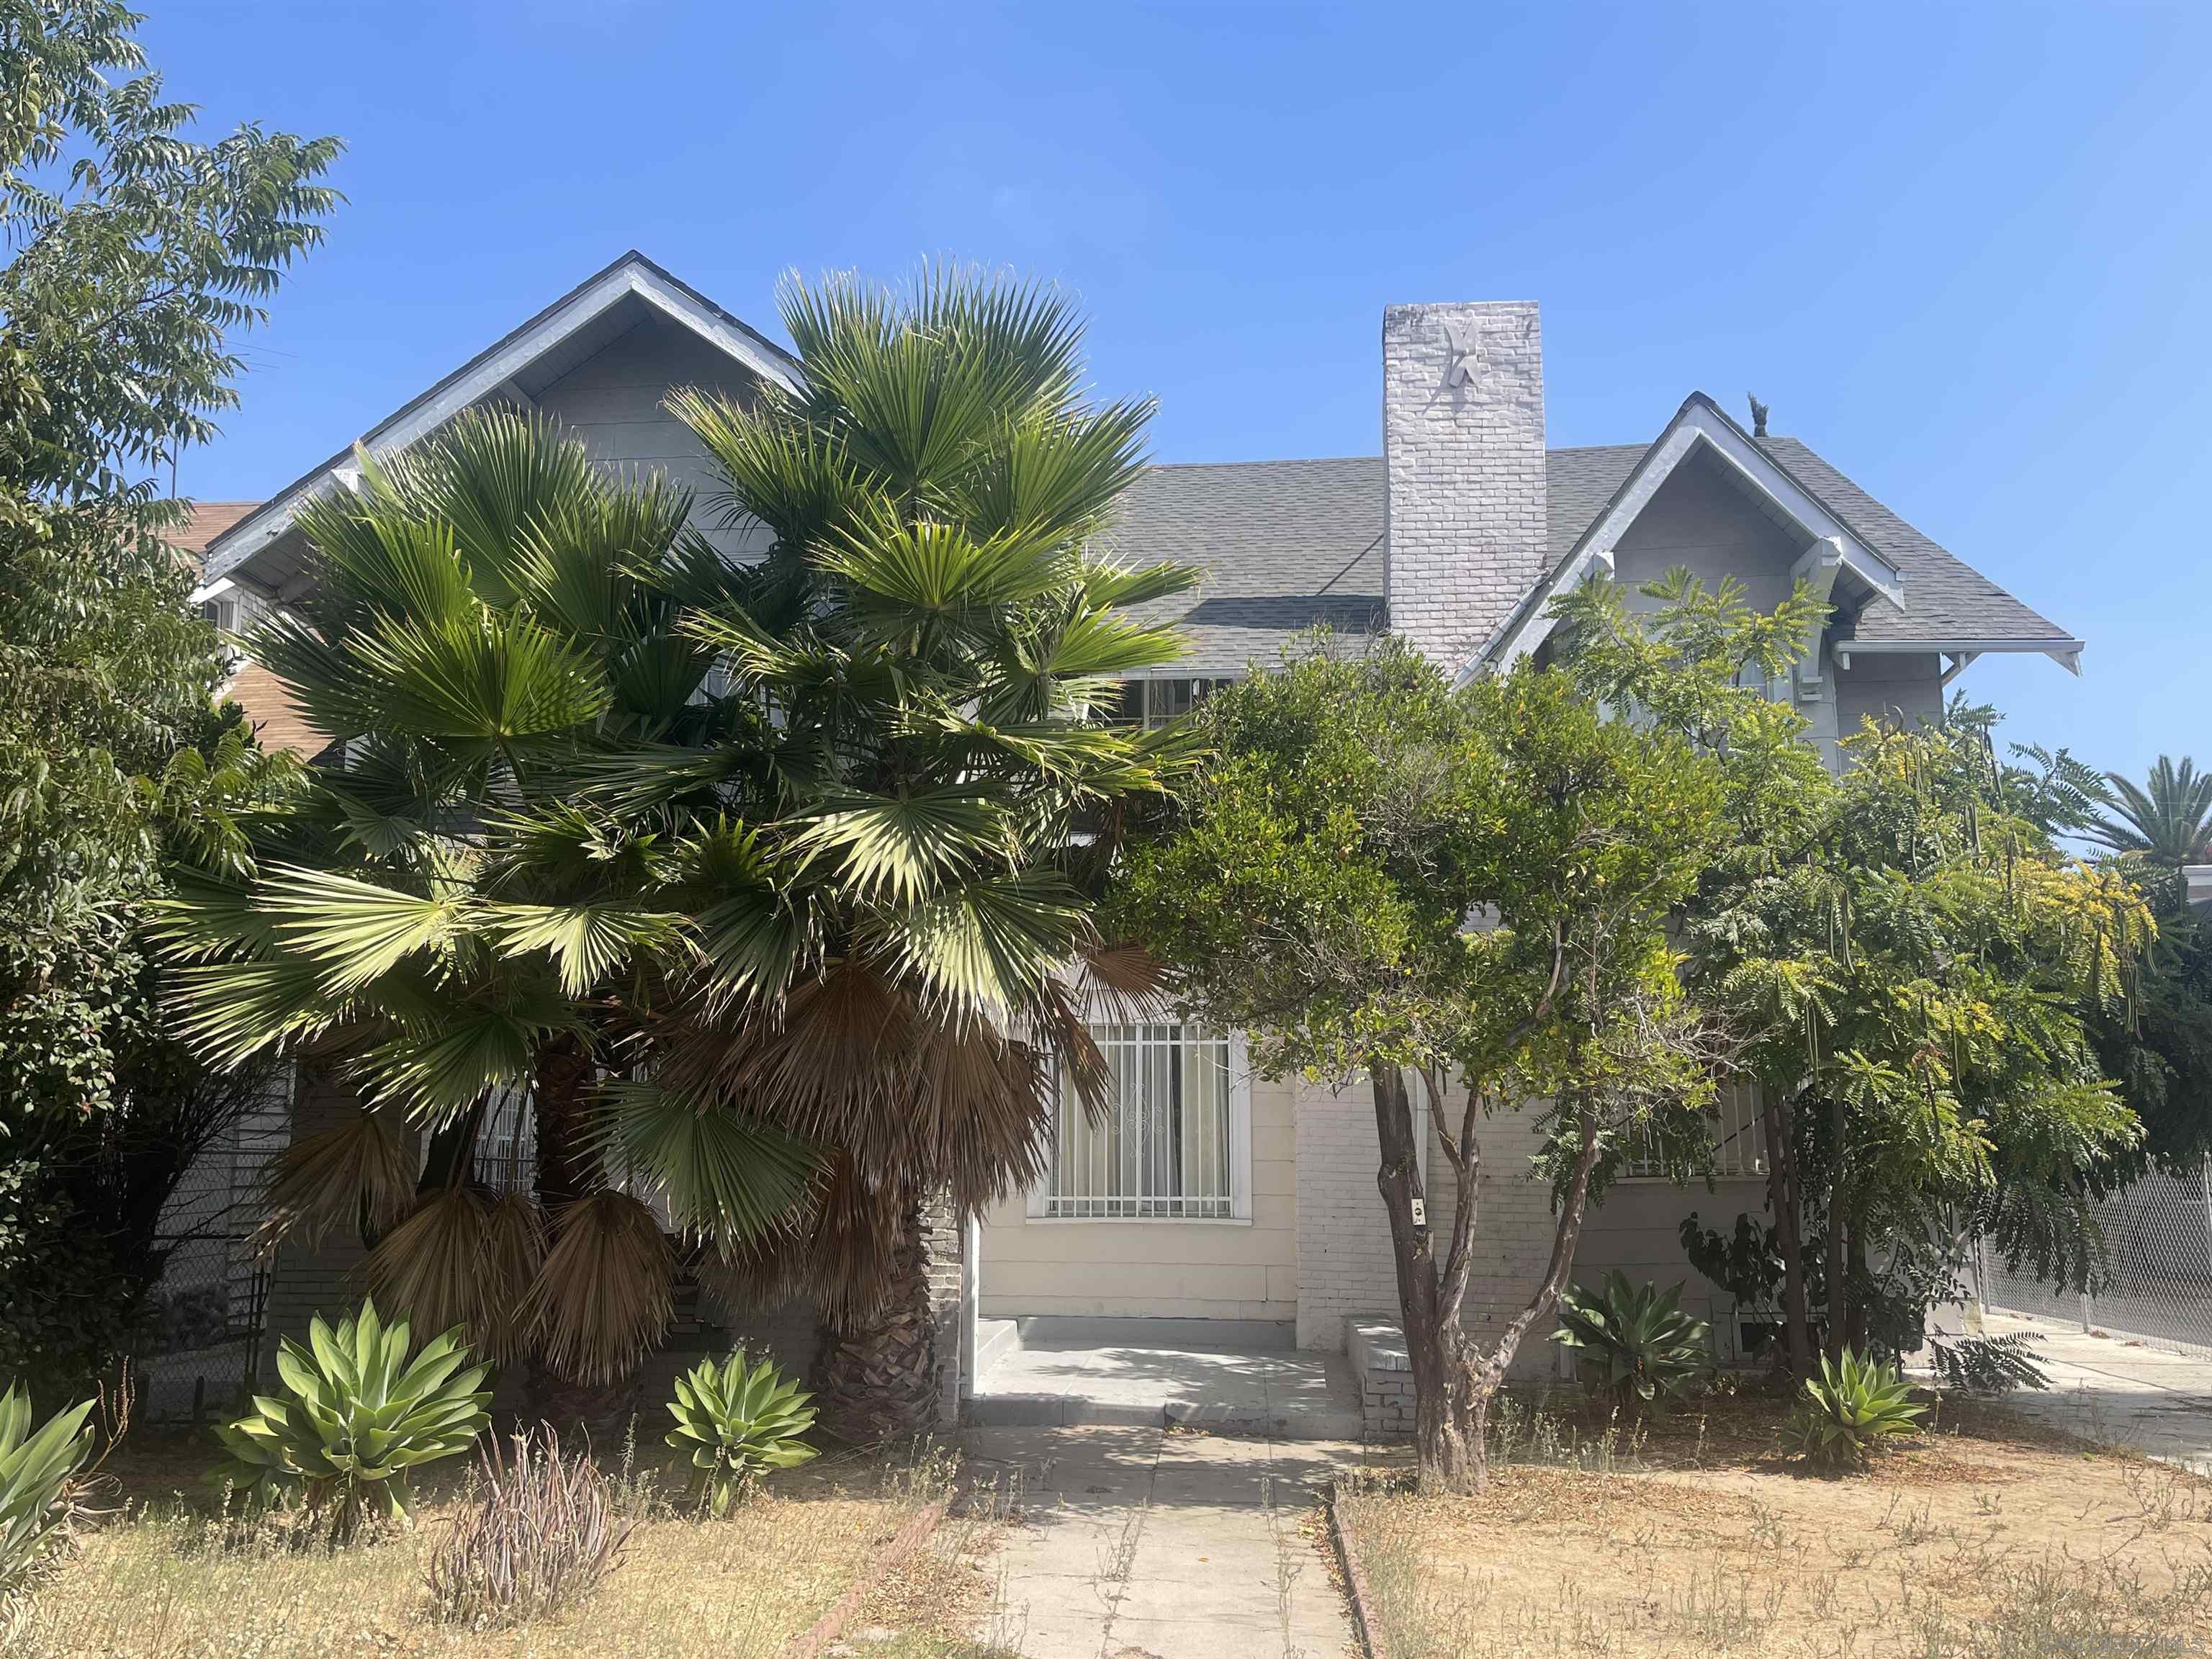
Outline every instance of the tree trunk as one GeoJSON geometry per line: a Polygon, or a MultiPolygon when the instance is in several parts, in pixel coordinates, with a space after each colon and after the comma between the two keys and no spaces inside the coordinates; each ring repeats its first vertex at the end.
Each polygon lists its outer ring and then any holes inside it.
{"type": "Polygon", "coordinates": [[[1850,1279],[1854,1291],[1848,1298],[1847,1342],[1863,1360],[1869,1353],[1869,1308],[1864,1290],[1870,1282],[1869,1258],[1864,1227],[1852,1226],[1850,1237],[1850,1279]]]}
{"type": "MultiPolygon", "coordinates": [[[[1448,1321],[1442,1304],[1430,1228],[1414,1218],[1414,1200],[1420,1196],[1418,1142],[1403,1075],[1396,1067],[1377,1065],[1370,1067],[1381,1154],[1377,1181],[1389,1220],[1401,1318],[1415,1389],[1416,1482],[1423,1492],[1457,1491],[1482,1480],[1484,1468],[1480,1438],[1469,1443],[1457,1350],[1462,1342],[1455,1309],[1448,1321]]],[[[1462,1218],[1470,1216],[1476,1194],[1463,1188],[1458,1195],[1462,1218]]]]}
{"type": "Polygon", "coordinates": [[[1843,1169],[1846,1108],[1840,1094],[1831,1103],[1830,1182],[1827,1202],[1828,1218],[1826,1259],[1828,1314],[1826,1351],[1831,1360],[1839,1361],[1847,1341],[1848,1322],[1847,1261],[1850,1229],[1845,1211],[1843,1169]]]}
{"type": "Polygon", "coordinates": [[[893,1249],[890,1286],[881,1305],[871,1314],[827,1321],[812,1383],[823,1426],[852,1444],[870,1444],[920,1436],[937,1427],[942,1381],[936,1312],[932,1295],[930,1243],[919,1199],[900,1209],[902,1234],[893,1249]]]}
{"type": "Polygon", "coordinates": [[[1789,1116],[1777,1091],[1761,1088],[1761,1113],[1767,1142],[1769,1194],[1777,1244],[1784,1262],[1784,1307],[1787,1360],[1792,1374],[1802,1378],[1813,1370],[1813,1353],[1801,1226],[1801,1210],[1794,1146],[1789,1116]]]}

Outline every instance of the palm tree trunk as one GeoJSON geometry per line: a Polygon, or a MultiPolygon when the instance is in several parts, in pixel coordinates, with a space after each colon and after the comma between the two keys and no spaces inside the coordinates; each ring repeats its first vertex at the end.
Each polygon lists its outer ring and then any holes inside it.
{"type": "Polygon", "coordinates": [[[826,1322],[813,1384],[822,1425],[850,1443],[868,1444],[921,1435],[937,1427],[941,1379],[936,1312],[932,1294],[929,1239],[919,1198],[899,1208],[901,1235],[893,1246],[890,1285],[881,1304],[871,1314],[846,1316],[826,1322]]]}

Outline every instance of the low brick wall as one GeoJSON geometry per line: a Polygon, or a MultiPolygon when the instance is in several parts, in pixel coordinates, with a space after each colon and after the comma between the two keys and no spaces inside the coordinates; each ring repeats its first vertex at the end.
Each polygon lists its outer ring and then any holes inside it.
{"type": "Polygon", "coordinates": [[[1352,1316],[1345,1321],[1345,1344],[1358,1388],[1364,1431],[1370,1438],[1410,1437],[1415,1424],[1415,1387],[1406,1342],[1399,1324],[1386,1319],[1352,1316]]]}

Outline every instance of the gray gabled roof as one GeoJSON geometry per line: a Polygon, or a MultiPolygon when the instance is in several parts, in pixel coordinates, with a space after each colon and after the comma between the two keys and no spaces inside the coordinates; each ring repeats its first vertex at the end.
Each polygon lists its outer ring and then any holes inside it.
{"type": "MultiPolygon", "coordinates": [[[[1148,470],[1130,489],[1101,550],[1128,563],[1169,560],[1196,565],[1206,574],[1199,591],[1150,607],[1156,618],[1178,622],[1191,640],[1191,654],[1176,670],[1199,675],[1234,675],[1251,661],[1273,662],[1296,635],[1322,623],[1344,633],[1369,633],[1388,624],[1382,543],[1388,480],[1380,456],[1161,466],[1148,470]]],[[[1796,439],[1754,439],[1769,456],[1904,574],[1905,609],[1876,599],[1845,629],[1861,641],[2013,641],[2062,648],[2077,641],[1901,520],[1796,439]]],[[[1547,573],[1565,559],[1621,489],[1651,446],[1635,444],[1556,449],[1547,452],[1547,573]]]]}
{"type": "Polygon", "coordinates": [[[1862,641],[2050,641],[2054,649],[2078,643],[2062,629],[1908,524],[1803,443],[1790,437],[1753,440],[1897,567],[1905,576],[1905,604],[1902,608],[1878,600],[1861,611],[1850,635],[1862,641]]]}

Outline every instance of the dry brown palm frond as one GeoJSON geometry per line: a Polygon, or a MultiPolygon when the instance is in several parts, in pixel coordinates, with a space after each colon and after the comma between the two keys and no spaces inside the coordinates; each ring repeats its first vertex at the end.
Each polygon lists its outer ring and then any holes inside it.
{"type": "Polygon", "coordinates": [[[411,1215],[381,1239],[359,1271],[368,1291],[384,1307],[408,1311],[416,1329],[429,1334],[463,1325],[473,1346],[505,1364],[520,1352],[518,1312],[545,1254],[538,1207],[520,1193],[495,1200],[478,1187],[463,1186],[436,1190],[420,1200],[411,1215]]]}
{"type": "Polygon", "coordinates": [[[258,1249],[267,1251],[296,1225],[311,1248],[318,1248],[333,1227],[361,1228],[374,1237],[399,1220],[413,1203],[416,1177],[410,1151],[398,1121],[388,1112],[353,1109],[329,1127],[286,1146],[273,1160],[261,1193],[266,1214],[255,1236],[258,1249]]]}
{"type": "Polygon", "coordinates": [[[1079,953],[1071,978],[1084,1020],[1095,1024],[1145,1024],[1170,1022],[1174,1017],[1172,989],[1166,965],[1139,945],[1128,941],[1099,942],[1079,953]]]}
{"type": "Polygon", "coordinates": [[[814,1203],[799,1224],[702,1258],[698,1276],[709,1292],[731,1306],[757,1306],[807,1297],[831,1319],[867,1316],[880,1308],[890,1285],[896,1245],[912,1202],[902,1192],[869,1188],[858,1181],[850,1159],[840,1157],[825,1170],[814,1203]]]}
{"type": "Polygon", "coordinates": [[[1036,1018],[1040,1036],[1056,1058],[1060,1071],[1089,1116],[1096,1120],[1112,1109],[1117,1088],[1115,1073],[1093,1037],[1086,1008],[1079,994],[1054,982],[1042,999],[1036,1018]]]}
{"type": "Polygon", "coordinates": [[[573,1201],[551,1218],[551,1243],[518,1314],[524,1340],[560,1376],[586,1387],[602,1387],[623,1377],[664,1334],[672,1316],[673,1255],[651,1208],[627,1194],[605,1190],[573,1201]]]}

